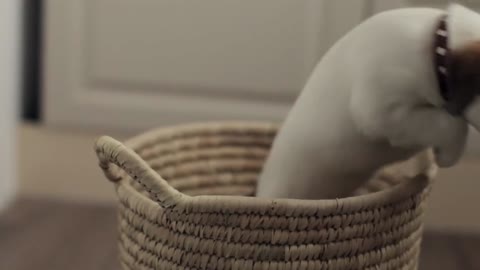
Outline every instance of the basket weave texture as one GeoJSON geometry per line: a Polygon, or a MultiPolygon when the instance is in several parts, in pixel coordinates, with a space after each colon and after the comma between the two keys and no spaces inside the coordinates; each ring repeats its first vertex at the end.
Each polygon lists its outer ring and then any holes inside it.
{"type": "Polygon", "coordinates": [[[253,122],[217,122],[211,123],[187,124],[153,130],[132,138],[123,144],[107,136],[101,137],[96,141],[95,148],[101,167],[108,179],[114,182],[119,199],[119,234],[120,258],[123,269],[136,270],[203,269],[230,269],[235,270],[266,269],[417,269],[422,232],[422,217],[433,174],[419,171],[412,177],[386,181],[393,184],[381,190],[349,198],[329,200],[262,199],[249,196],[254,194],[257,178],[278,128],[277,124],[253,122]]]}

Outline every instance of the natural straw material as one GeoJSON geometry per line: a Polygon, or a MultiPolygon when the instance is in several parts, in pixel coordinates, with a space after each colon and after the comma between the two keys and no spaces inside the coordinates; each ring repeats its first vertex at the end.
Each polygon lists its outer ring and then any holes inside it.
{"type": "MultiPolygon", "coordinates": [[[[230,269],[234,270],[265,269],[416,269],[422,233],[422,217],[434,167],[428,159],[427,166],[417,166],[416,176],[406,179],[398,173],[379,175],[396,186],[383,185],[383,190],[359,196],[334,200],[261,199],[247,196],[254,194],[257,177],[277,130],[277,125],[268,123],[246,122],[221,122],[183,125],[151,131],[130,140],[124,145],[109,137],[102,137],[96,141],[95,148],[102,168],[109,179],[115,183],[120,203],[119,227],[120,258],[123,268],[132,270],[205,269],[230,269]]],[[[419,155],[418,160],[427,158],[419,155]]]]}

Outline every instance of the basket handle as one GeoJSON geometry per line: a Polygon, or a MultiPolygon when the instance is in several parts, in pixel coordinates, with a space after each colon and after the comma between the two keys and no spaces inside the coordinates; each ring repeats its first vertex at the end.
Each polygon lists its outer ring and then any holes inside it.
{"type": "Polygon", "coordinates": [[[120,169],[129,175],[133,179],[145,187],[151,198],[164,208],[170,208],[176,205],[185,195],[173,188],[136,153],[131,149],[127,147],[120,142],[108,136],[102,136],[96,140],[94,147],[99,161],[99,166],[103,171],[106,177],[112,182],[117,183],[123,179],[118,169],[120,169]]]}

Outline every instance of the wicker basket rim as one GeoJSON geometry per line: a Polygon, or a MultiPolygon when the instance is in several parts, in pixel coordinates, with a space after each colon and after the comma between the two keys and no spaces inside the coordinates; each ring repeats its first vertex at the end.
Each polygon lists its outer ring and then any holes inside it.
{"type": "Polygon", "coordinates": [[[358,195],[358,196],[333,199],[305,200],[300,199],[278,198],[272,199],[226,195],[202,195],[193,197],[180,193],[181,195],[176,198],[174,202],[167,203],[164,201],[154,200],[140,193],[125,181],[116,183],[117,193],[127,199],[133,199],[143,205],[149,205],[155,211],[161,208],[176,208],[181,209],[186,212],[209,213],[226,213],[247,214],[258,213],[256,214],[276,216],[270,213],[284,212],[286,216],[308,216],[314,213],[317,215],[344,214],[351,214],[386,206],[392,206],[416,195],[424,194],[428,193],[431,180],[423,175],[420,175],[416,177],[408,179],[403,183],[391,188],[367,194],[358,195]],[[285,209],[281,211],[278,209],[285,209]]]}
{"type": "Polygon", "coordinates": [[[390,205],[426,191],[434,176],[420,173],[414,177],[406,179],[394,187],[372,193],[349,197],[334,199],[306,200],[283,198],[268,199],[264,198],[235,196],[204,195],[192,197],[182,193],[170,186],[166,180],[151,168],[133,149],[148,146],[156,138],[171,137],[180,130],[184,132],[194,132],[199,129],[207,130],[232,129],[242,129],[253,130],[260,129],[264,131],[271,130],[273,134],[279,124],[254,121],[222,121],[218,122],[206,122],[190,124],[183,124],[162,128],[153,129],[131,138],[124,144],[108,136],[101,136],[95,143],[95,150],[100,161],[99,165],[104,171],[107,178],[114,182],[121,196],[134,197],[143,203],[165,208],[179,207],[202,212],[220,212],[225,211],[265,213],[280,208],[294,211],[324,213],[337,212],[356,212],[384,205],[390,205]],[[152,199],[135,190],[127,181],[122,181],[121,171],[125,172],[141,183],[151,195],[152,199]]]}

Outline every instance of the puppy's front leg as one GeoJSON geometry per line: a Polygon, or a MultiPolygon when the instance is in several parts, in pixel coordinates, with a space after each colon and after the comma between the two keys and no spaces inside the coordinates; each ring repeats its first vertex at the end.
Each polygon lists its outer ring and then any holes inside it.
{"type": "Polygon", "coordinates": [[[404,109],[402,114],[397,112],[396,117],[393,117],[391,126],[387,133],[387,137],[392,145],[403,147],[415,146],[426,147],[433,147],[437,164],[441,167],[449,167],[455,165],[460,159],[464,151],[468,133],[468,125],[464,119],[453,117],[442,108],[428,107],[420,107],[418,108],[404,109]]]}
{"type": "Polygon", "coordinates": [[[415,96],[418,91],[414,82],[419,78],[408,70],[394,67],[382,67],[382,70],[376,70],[374,66],[370,68],[373,72],[359,76],[360,80],[356,83],[352,93],[350,104],[353,119],[361,131],[368,137],[381,140],[386,139],[394,146],[422,149],[427,148],[434,148],[437,164],[442,167],[449,167],[455,165],[463,154],[468,133],[468,124],[464,119],[452,116],[443,108],[427,105],[419,105],[420,99],[416,100],[415,96]]]}
{"type": "Polygon", "coordinates": [[[352,114],[355,122],[361,131],[367,136],[373,139],[386,139],[394,146],[399,147],[423,149],[432,147],[435,151],[437,164],[441,167],[449,167],[455,165],[459,160],[464,152],[468,131],[468,126],[466,121],[460,118],[453,117],[442,108],[438,108],[431,106],[415,106],[408,102],[397,99],[388,99],[388,97],[380,100],[370,96],[368,91],[362,93],[353,96],[352,103],[352,114]]]}
{"type": "Polygon", "coordinates": [[[435,156],[436,163],[441,167],[450,167],[456,164],[461,158],[464,152],[467,140],[468,134],[468,125],[463,119],[459,118],[454,118],[448,115],[453,118],[452,130],[450,130],[445,134],[446,140],[444,144],[438,146],[434,146],[433,149],[435,156]]]}

